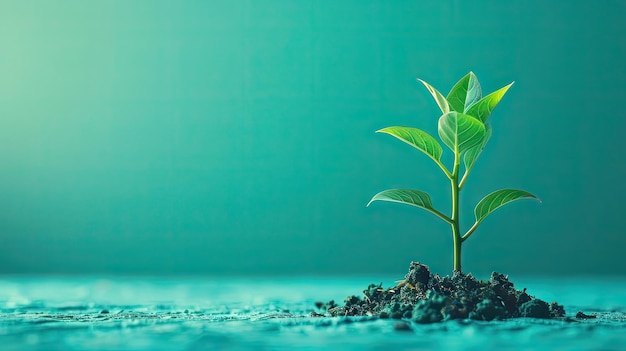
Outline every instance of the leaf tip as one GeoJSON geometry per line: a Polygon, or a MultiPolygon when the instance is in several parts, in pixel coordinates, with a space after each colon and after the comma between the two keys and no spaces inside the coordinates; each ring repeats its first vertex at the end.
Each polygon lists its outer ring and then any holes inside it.
{"type": "Polygon", "coordinates": [[[369,207],[371,203],[372,203],[377,200],[374,198],[377,196],[374,196],[366,205],[366,207],[369,207]]]}
{"type": "Polygon", "coordinates": [[[541,205],[542,201],[540,198],[533,194],[529,192],[526,192],[528,196],[535,200],[539,203],[540,203],[541,205]]]}

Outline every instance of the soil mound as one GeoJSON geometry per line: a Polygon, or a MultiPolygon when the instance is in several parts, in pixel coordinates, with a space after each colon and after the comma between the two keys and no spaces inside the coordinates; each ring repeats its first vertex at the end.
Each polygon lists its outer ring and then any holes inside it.
{"type": "Polygon", "coordinates": [[[345,300],[345,306],[338,306],[332,301],[326,304],[317,304],[320,308],[325,310],[332,316],[378,316],[382,318],[409,319],[419,323],[432,323],[454,319],[497,320],[520,317],[542,318],[546,319],[564,317],[565,313],[563,307],[555,302],[549,304],[526,293],[526,289],[516,290],[513,283],[509,281],[507,276],[496,272],[492,273],[489,281],[481,281],[468,274],[454,272],[453,276],[441,277],[437,274],[433,275],[427,266],[418,262],[411,262],[408,273],[398,285],[384,290],[381,285],[371,284],[364,291],[364,297],[350,296],[345,300]]]}

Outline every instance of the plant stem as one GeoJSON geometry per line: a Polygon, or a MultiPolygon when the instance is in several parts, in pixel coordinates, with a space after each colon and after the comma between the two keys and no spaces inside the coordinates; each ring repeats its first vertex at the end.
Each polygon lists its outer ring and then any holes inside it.
{"type": "Polygon", "coordinates": [[[440,212],[435,209],[429,209],[428,211],[434,214],[446,222],[452,224],[452,220],[447,216],[444,214],[440,212]]]}
{"type": "Polygon", "coordinates": [[[452,178],[452,176],[444,165],[440,161],[436,159],[431,157],[439,166],[447,177],[450,179],[452,178]]]}
{"type": "Polygon", "coordinates": [[[454,263],[453,270],[461,272],[461,248],[463,240],[462,239],[459,228],[459,190],[460,190],[458,178],[459,178],[460,158],[459,152],[455,152],[455,158],[453,171],[451,179],[452,205],[451,224],[453,237],[454,263]]]}
{"type": "Polygon", "coordinates": [[[459,184],[459,189],[462,189],[466,181],[467,177],[469,173],[469,170],[466,170],[459,184]]]}
{"type": "Polygon", "coordinates": [[[462,241],[464,241],[469,238],[469,236],[473,233],[480,223],[481,222],[475,222],[473,226],[467,231],[465,235],[462,236],[462,241]]]}

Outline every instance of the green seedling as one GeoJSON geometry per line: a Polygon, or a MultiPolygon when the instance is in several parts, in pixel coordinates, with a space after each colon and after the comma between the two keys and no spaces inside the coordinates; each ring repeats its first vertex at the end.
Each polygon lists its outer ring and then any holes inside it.
{"type": "Polygon", "coordinates": [[[462,235],[459,225],[459,195],[471,170],[492,135],[492,129],[488,120],[492,112],[513,83],[483,97],[480,84],[474,73],[470,72],[456,83],[446,97],[425,81],[418,79],[427,89],[435,100],[442,113],[438,123],[438,133],[441,140],[453,152],[454,164],[451,172],[441,161],[443,150],[439,142],[425,131],[410,127],[395,126],[382,129],[376,132],[388,134],[416,148],[428,156],[438,165],[451,183],[451,215],[449,216],[435,209],[428,194],[424,191],[408,189],[389,189],[374,195],[367,206],[376,201],[396,202],[415,206],[430,212],[451,225],[453,239],[454,261],[453,270],[461,272],[461,248],[464,241],[468,239],[486,217],[497,209],[515,200],[529,198],[539,201],[536,196],[526,191],[514,189],[501,189],[486,195],[475,207],[475,223],[462,235]],[[461,178],[461,158],[463,162],[463,174],[461,178]]]}

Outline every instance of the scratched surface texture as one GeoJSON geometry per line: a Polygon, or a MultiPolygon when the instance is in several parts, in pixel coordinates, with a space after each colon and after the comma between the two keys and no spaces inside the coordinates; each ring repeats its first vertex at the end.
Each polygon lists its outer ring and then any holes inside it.
{"type": "Polygon", "coordinates": [[[315,302],[333,299],[341,302],[348,294],[358,294],[373,279],[336,277],[301,279],[172,279],[46,278],[0,278],[0,342],[3,351],[27,350],[289,350],[294,348],[306,350],[323,350],[327,349],[358,350],[404,349],[411,350],[446,349],[472,350],[497,349],[592,350],[620,350],[626,342],[626,299],[624,294],[626,282],[622,280],[532,280],[518,281],[532,293],[549,301],[556,300],[564,304],[569,318],[581,311],[599,317],[591,320],[551,320],[519,319],[497,322],[455,321],[431,325],[419,325],[406,321],[360,318],[309,317],[315,302]]]}

